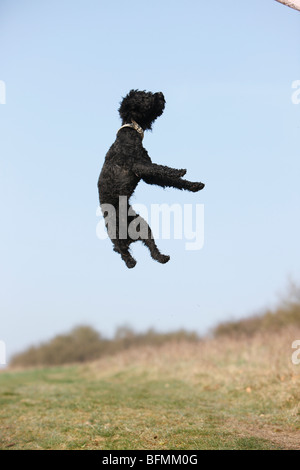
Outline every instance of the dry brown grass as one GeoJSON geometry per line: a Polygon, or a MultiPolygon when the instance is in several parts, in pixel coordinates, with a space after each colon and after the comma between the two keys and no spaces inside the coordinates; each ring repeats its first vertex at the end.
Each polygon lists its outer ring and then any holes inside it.
{"type": "Polygon", "coordinates": [[[288,327],[278,331],[269,333],[258,333],[254,336],[226,337],[204,339],[198,342],[169,342],[158,347],[146,346],[129,349],[108,357],[104,357],[87,365],[100,375],[113,374],[118,370],[132,367],[136,370],[147,370],[153,374],[170,374],[174,377],[182,378],[194,381],[200,373],[207,372],[223,376],[224,369],[226,370],[227,380],[231,380],[236,375],[244,372],[262,375],[262,376],[297,377],[300,373],[300,368],[292,364],[291,357],[293,352],[292,343],[295,339],[300,339],[300,328],[288,327]]]}
{"type": "Polygon", "coordinates": [[[201,392],[210,400],[223,402],[221,429],[233,433],[242,438],[249,437],[265,439],[284,449],[300,449],[300,365],[293,365],[291,358],[293,350],[291,346],[293,341],[300,338],[300,328],[287,327],[278,331],[258,333],[251,337],[223,337],[204,340],[198,343],[182,342],[165,344],[158,348],[149,347],[135,348],[111,357],[107,357],[90,364],[87,372],[106,380],[123,374],[130,375],[132,382],[142,375],[147,382],[164,379],[166,389],[173,380],[179,380],[201,392]]]}
{"type": "Polygon", "coordinates": [[[300,337],[300,327],[288,326],[268,332],[264,331],[248,337],[241,335],[222,336],[195,342],[179,340],[153,346],[135,346],[92,362],[70,366],[16,370],[7,371],[0,375],[0,417],[2,425],[0,431],[0,448],[29,449],[147,449],[300,449],[300,365],[292,364],[292,343],[300,337]]]}

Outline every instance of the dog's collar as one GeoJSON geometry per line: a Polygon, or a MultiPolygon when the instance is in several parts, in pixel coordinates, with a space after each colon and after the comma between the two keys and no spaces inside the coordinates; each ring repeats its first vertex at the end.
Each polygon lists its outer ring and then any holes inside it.
{"type": "Polygon", "coordinates": [[[126,127],[132,128],[132,129],[136,130],[139,134],[142,140],[143,140],[144,136],[144,131],[141,126],[139,126],[132,118],[131,123],[125,124],[121,127],[120,128],[117,133],[122,129],[126,127]]]}

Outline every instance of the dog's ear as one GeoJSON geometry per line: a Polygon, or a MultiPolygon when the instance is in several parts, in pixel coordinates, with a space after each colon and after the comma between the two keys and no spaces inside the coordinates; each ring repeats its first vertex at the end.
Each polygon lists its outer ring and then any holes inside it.
{"type": "Polygon", "coordinates": [[[132,118],[132,114],[136,108],[138,103],[138,90],[131,89],[129,92],[122,100],[120,103],[119,112],[121,118],[123,122],[123,123],[130,122],[132,118]]]}

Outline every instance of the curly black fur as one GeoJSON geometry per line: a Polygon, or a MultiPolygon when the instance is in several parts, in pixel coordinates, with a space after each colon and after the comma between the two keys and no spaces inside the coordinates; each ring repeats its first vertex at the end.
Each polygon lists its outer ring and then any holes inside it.
{"type": "MultiPolygon", "coordinates": [[[[135,267],[136,262],[129,250],[130,244],[138,240],[142,241],[148,248],[153,259],[161,263],[167,263],[171,257],[161,254],[155,242],[150,228],[146,221],[136,214],[128,202],[140,180],[163,187],[171,187],[196,192],[204,188],[204,184],[199,182],[192,182],[182,179],[187,170],[182,169],[175,169],[153,163],[142,143],[142,137],[134,128],[126,127],[119,130],[115,141],[107,153],[103,167],[98,180],[98,186],[100,205],[108,228],[112,222],[117,230],[113,233],[107,230],[114,245],[114,251],[118,252],[129,268],[135,267]],[[136,239],[131,237],[127,230],[131,223],[138,222],[140,232],[147,235],[136,239]],[[120,209],[119,196],[125,196],[126,204],[125,211],[120,209]],[[107,210],[107,203],[115,208],[115,218],[107,210]],[[124,228],[126,235],[124,239],[124,228]]],[[[154,93],[135,90],[131,90],[120,104],[119,112],[123,125],[134,121],[144,130],[150,130],[156,118],[162,114],[165,106],[165,99],[163,93],[154,93]]]]}

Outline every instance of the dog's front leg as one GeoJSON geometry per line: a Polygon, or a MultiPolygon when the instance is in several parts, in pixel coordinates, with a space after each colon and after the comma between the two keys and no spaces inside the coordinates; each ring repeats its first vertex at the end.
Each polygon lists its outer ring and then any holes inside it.
{"type": "Polygon", "coordinates": [[[148,164],[136,163],[133,168],[134,173],[141,178],[148,177],[161,177],[180,178],[186,174],[186,169],[176,169],[168,167],[169,166],[160,165],[152,163],[148,164]]]}
{"type": "Polygon", "coordinates": [[[193,182],[186,180],[182,179],[180,173],[182,171],[185,175],[185,170],[176,170],[174,169],[153,164],[149,165],[136,164],[133,170],[137,175],[147,183],[157,185],[163,187],[174,187],[174,188],[187,190],[192,192],[196,192],[202,190],[205,185],[200,182],[193,182]]]}

